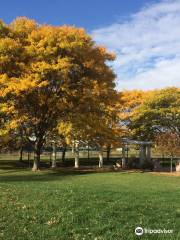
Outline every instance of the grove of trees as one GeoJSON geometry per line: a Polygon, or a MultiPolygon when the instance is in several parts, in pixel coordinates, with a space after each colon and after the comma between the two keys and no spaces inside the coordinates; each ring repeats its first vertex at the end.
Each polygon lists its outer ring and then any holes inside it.
{"type": "Polygon", "coordinates": [[[113,146],[119,146],[123,136],[136,139],[156,141],[159,134],[175,134],[180,139],[180,89],[175,87],[151,91],[138,91],[140,90],[118,92],[115,87],[115,75],[110,64],[115,59],[115,55],[107,51],[104,47],[96,45],[90,36],[82,29],[69,26],[59,26],[41,25],[32,20],[21,16],[8,25],[1,21],[0,26],[0,150],[13,148],[22,151],[24,146],[29,144],[33,145],[35,155],[33,167],[34,171],[38,170],[40,165],[40,157],[42,149],[45,144],[53,144],[53,167],[56,167],[56,144],[60,143],[65,149],[68,145],[72,147],[75,160],[75,167],[79,168],[79,144],[83,142],[95,147],[99,153],[99,167],[103,167],[103,148],[109,149],[113,146]]]}

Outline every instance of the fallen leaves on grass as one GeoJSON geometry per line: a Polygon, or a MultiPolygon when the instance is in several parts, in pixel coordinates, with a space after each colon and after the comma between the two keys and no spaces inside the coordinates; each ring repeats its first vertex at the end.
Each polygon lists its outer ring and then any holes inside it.
{"type": "Polygon", "coordinates": [[[59,220],[54,217],[53,217],[45,223],[49,226],[51,226],[59,223],[59,220]]]}

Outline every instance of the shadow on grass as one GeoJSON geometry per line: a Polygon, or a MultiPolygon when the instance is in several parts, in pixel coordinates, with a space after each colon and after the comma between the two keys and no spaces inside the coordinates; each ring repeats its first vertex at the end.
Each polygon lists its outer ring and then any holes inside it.
{"type": "Polygon", "coordinates": [[[108,166],[102,169],[100,169],[95,166],[82,166],[78,169],[75,169],[71,166],[59,167],[55,169],[54,170],[50,169],[50,164],[47,162],[41,162],[41,171],[33,172],[31,171],[32,163],[30,166],[27,161],[22,161],[22,162],[14,160],[1,160],[0,163],[0,181],[3,182],[24,182],[45,181],[43,182],[51,181],[62,180],[81,175],[83,175],[101,173],[122,173],[120,174],[135,173],[139,172],[144,173],[141,171],[125,170],[115,171],[112,167],[108,166]]]}
{"type": "Polygon", "coordinates": [[[26,161],[25,163],[25,161],[9,160],[0,160],[0,170],[8,170],[21,169],[25,169],[29,168],[32,164],[28,165],[30,164],[26,161]]]}
{"type": "MultiPolygon", "coordinates": [[[[4,170],[25,169],[32,168],[33,162],[33,160],[30,161],[26,160],[21,161],[9,159],[7,160],[1,160],[0,158],[0,170],[4,170]]],[[[80,161],[80,165],[88,167],[98,166],[99,162],[100,161],[96,158],[93,158],[89,159],[81,158],[80,161]]],[[[57,166],[60,167],[73,167],[74,165],[74,159],[66,159],[66,161],[62,162],[61,161],[57,161],[57,166]]],[[[51,164],[49,160],[45,159],[47,160],[41,160],[40,164],[42,168],[49,168],[51,164]]],[[[109,160],[105,159],[104,160],[104,165],[110,166],[115,164],[117,159],[115,158],[109,160]]]]}
{"type": "Polygon", "coordinates": [[[96,172],[91,172],[73,171],[55,171],[51,170],[47,171],[48,170],[43,170],[41,171],[36,172],[26,171],[9,171],[7,174],[9,173],[9,175],[3,174],[5,175],[0,175],[0,182],[31,182],[38,181],[38,182],[45,181],[43,182],[52,181],[63,180],[69,178],[81,175],[92,174],[96,172]]]}
{"type": "Polygon", "coordinates": [[[72,167],[70,167],[58,168],[54,170],[50,169],[50,165],[47,163],[41,163],[41,171],[33,172],[31,171],[32,165],[33,164],[29,165],[27,162],[23,161],[21,162],[13,160],[9,160],[9,161],[5,160],[1,160],[0,163],[0,182],[24,182],[29,181],[27,182],[40,181],[52,181],[61,180],[67,177],[71,177],[79,175],[82,175],[89,174],[97,172],[92,170],[90,171],[86,170],[82,168],[77,170],[76,170],[72,167]]]}
{"type": "Polygon", "coordinates": [[[16,182],[42,182],[68,180],[69,178],[72,182],[72,176],[74,179],[74,177],[82,175],[96,174],[107,173],[112,173],[125,175],[126,174],[130,174],[145,173],[142,171],[126,171],[128,170],[120,171],[112,171],[114,170],[108,171],[102,171],[104,170],[98,171],[94,170],[88,171],[80,170],[73,170],[69,169],[65,170],[44,170],[43,168],[43,170],[35,172],[30,171],[32,170],[17,171],[13,171],[3,172],[3,175],[0,174],[0,181],[1,183],[16,182]]]}

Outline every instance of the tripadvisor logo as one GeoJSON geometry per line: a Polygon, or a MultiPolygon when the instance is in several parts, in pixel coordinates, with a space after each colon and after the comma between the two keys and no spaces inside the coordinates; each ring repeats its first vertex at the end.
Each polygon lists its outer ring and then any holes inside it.
{"type": "Polygon", "coordinates": [[[139,236],[143,235],[143,228],[139,227],[136,227],[135,232],[136,235],[139,236]]]}
{"type": "Polygon", "coordinates": [[[141,227],[136,227],[135,230],[135,234],[138,236],[140,236],[144,234],[172,234],[173,232],[173,230],[171,229],[151,229],[147,228],[149,229],[145,228],[144,229],[141,227]]]}

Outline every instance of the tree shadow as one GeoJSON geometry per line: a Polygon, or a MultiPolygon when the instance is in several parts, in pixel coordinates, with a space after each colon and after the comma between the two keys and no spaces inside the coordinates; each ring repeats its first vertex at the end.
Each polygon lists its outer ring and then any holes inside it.
{"type": "Polygon", "coordinates": [[[14,172],[11,173],[13,174],[8,175],[1,175],[0,177],[0,181],[1,183],[6,182],[39,182],[58,181],[64,180],[73,177],[81,175],[91,174],[94,172],[80,172],[82,171],[74,172],[55,172],[43,173],[43,171],[33,173],[29,172],[26,174],[18,174],[18,171],[14,172]]]}
{"type": "Polygon", "coordinates": [[[0,160],[0,170],[7,170],[22,169],[27,169],[29,167],[28,163],[24,161],[10,160],[0,160]]]}
{"type": "Polygon", "coordinates": [[[59,167],[55,169],[50,169],[50,164],[47,162],[41,162],[41,171],[33,172],[31,170],[32,164],[29,165],[27,161],[7,160],[1,160],[0,163],[0,181],[3,182],[35,182],[33,181],[39,182],[43,182],[61,180],[59,181],[66,179],[77,176],[82,175],[101,173],[119,173],[123,174],[132,173],[137,173],[137,171],[120,170],[116,171],[111,167],[109,166],[104,167],[106,168],[100,169],[96,166],[82,166],[78,169],[73,169],[75,168],[71,166],[59,167]]]}
{"type": "Polygon", "coordinates": [[[41,169],[40,171],[32,172],[31,169],[31,165],[30,168],[26,162],[22,162],[11,160],[13,161],[9,161],[5,160],[7,161],[0,161],[0,182],[26,182],[43,181],[45,182],[50,181],[63,180],[68,177],[72,177],[76,176],[81,175],[96,173],[97,172],[93,169],[87,169],[86,167],[82,167],[79,169],[75,169],[72,167],[61,167],[54,169],[50,169],[50,165],[47,163],[41,163],[41,169]]]}

